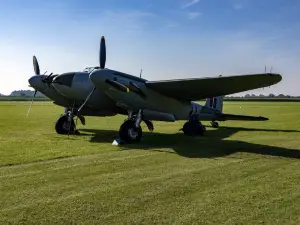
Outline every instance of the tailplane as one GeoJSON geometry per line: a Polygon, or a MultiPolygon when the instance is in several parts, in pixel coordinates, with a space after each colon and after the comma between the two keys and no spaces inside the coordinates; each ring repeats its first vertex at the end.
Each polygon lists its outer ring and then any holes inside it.
{"type": "Polygon", "coordinates": [[[205,107],[207,107],[215,109],[221,112],[223,111],[223,100],[224,96],[221,96],[217,97],[207,98],[205,103],[205,107]]]}

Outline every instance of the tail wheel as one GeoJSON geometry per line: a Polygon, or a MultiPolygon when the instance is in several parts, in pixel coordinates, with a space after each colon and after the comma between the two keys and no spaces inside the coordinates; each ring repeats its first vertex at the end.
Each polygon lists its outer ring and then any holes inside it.
{"type": "Polygon", "coordinates": [[[213,122],[212,120],[211,125],[213,128],[218,128],[219,126],[218,122],[214,121],[213,122]]]}
{"type": "Polygon", "coordinates": [[[67,116],[65,115],[63,116],[61,116],[56,122],[55,129],[58,134],[68,134],[70,129],[70,133],[73,133],[75,129],[75,124],[73,118],[71,121],[71,128],[69,127],[70,125],[70,123],[67,116]]]}
{"type": "Polygon", "coordinates": [[[120,139],[129,144],[130,143],[136,142],[140,142],[142,135],[142,131],[141,127],[137,128],[135,126],[135,122],[132,120],[126,120],[121,126],[119,132],[120,139]]]}

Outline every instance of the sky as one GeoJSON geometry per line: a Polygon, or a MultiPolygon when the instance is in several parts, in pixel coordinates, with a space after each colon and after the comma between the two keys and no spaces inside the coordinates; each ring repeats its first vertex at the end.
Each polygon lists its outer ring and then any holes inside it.
{"type": "Polygon", "coordinates": [[[271,87],[242,93],[267,94],[272,93],[277,94],[300,95],[300,15],[300,0],[294,0],[133,0],[62,0],[0,0],[0,94],[10,94],[13,90],[28,89],[28,79],[34,74],[31,56],[36,55],[40,65],[41,73],[47,72],[60,73],[74,71],[82,71],[86,66],[99,66],[99,52],[100,36],[105,36],[106,40],[107,54],[106,67],[112,69],[139,76],[140,70],[143,69],[142,77],[148,80],[159,80],[216,76],[221,74],[225,76],[241,74],[260,73],[265,72],[265,65],[268,71],[282,74],[283,78],[281,82],[271,87]]]}

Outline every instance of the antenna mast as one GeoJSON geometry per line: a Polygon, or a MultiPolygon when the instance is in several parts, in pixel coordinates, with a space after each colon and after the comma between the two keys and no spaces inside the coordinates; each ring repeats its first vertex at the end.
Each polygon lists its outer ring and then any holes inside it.
{"type": "Polygon", "coordinates": [[[141,68],[140,77],[141,78],[142,73],[142,69],[141,68]]]}

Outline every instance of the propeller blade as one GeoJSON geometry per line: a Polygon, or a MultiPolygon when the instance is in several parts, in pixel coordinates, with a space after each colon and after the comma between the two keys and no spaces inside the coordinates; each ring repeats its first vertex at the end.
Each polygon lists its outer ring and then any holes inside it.
{"type": "Polygon", "coordinates": [[[94,91],[95,91],[96,87],[94,87],[90,94],[89,94],[84,102],[80,107],[78,110],[78,115],[79,113],[84,106],[90,98],[94,91]]]}
{"type": "Polygon", "coordinates": [[[116,81],[106,79],[105,82],[111,86],[123,92],[129,92],[129,88],[122,84],[116,81]]]}
{"type": "Polygon", "coordinates": [[[105,68],[106,58],[106,50],[105,39],[103,35],[101,38],[100,47],[99,60],[100,64],[100,68],[103,69],[105,68]]]}
{"type": "Polygon", "coordinates": [[[32,100],[30,106],[28,110],[27,116],[27,118],[29,114],[33,103],[33,101],[36,95],[37,91],[38,90],[35,90],[32,100]]]}
{"type": "Polygon", "coordinates": [[[34,70],[36,75],[40,75],[40,70],[38,62],[36,56],[33,56],[33,64],[34,70]]]}

